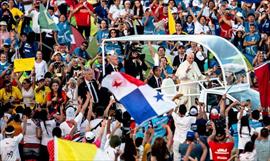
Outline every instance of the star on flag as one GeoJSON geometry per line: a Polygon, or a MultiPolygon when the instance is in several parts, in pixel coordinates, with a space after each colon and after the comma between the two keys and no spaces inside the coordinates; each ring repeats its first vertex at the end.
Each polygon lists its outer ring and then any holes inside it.
{"type": "Polygon", "coordinates": [[[122,82],[120,81],[114,80],[113,85],[111,86],[118,88],[120,85],[121,87],[122,82]]]}
{"type": "Polygon", "coordinates": [[[163,100],[163,94],[162,94],[159,92],[158,91],[156,96],[153,96],[157,99],[157,103],[159,100],[163,100]]]}

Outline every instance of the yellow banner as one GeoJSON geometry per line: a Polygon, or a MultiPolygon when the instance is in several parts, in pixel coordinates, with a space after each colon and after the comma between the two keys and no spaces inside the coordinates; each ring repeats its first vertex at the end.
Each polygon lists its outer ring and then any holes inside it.
{"type": "Polygon", "coordinates": [[[15,59],[14,62],[14,72],[18,72],[29,71],[33,70],[35,61],[35,58],[24,58],[22,59],[15,59]]]}

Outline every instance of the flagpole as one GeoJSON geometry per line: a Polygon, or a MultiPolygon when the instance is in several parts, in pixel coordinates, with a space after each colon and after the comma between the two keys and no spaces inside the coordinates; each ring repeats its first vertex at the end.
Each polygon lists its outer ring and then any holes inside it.
{"type": "Polygon", "coordinates": [[[101,44],[102,50],[102,63],[103,65],[102,66],[103,76],[105,76],[105,47],[104,49],[105,41],[107,40],[103,40],[101,44]]]}

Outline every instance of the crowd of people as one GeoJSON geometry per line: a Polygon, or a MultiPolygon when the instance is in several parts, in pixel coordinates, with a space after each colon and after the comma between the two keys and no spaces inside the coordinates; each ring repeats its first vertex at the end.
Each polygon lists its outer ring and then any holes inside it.
{"type": "MultiPolygon", "coordinates": [[[[251,161],[270,161],[270,117],[262,114],[262,107],[251,108],[252,99],[242,102],[229,102],[226,95],[216,97],[217,105],[210,108],[208,104],[201,102],[195,97],[185,97],[185,94],[199,92],[200,88],[192,84],[181,86],[178,93],[172,99],[177,104],[176,108],[163,115],[152,119],[141,125],[137,125],[130,115],[107,88],[101,86],[102,79],[107,75],[113,72],[124,72],[144,82],[160,91],[163,81],[170,79],[176,84],[199,80],[207,80],[220,77],[220,69],[217,62],[210,63],[211,53],[201,45],[194,42],[169,41],[151,42],[127,42],[113,41],[105,43],[105,59],[101,54],[101,47],[97,47],[98,53],[93,57],[88,53],[89,41],[96,37],[99,46],[103,39],[132,35],[169,35],[168,11],[172,14],[175,21],[175,35],[216,35],[225,38],[237,47],[255,68],[270,59],[270,1],[263,0],[256,3],[233,0],[105,0],[90,3],[86,0],[33,0],[31,7],[25,5],[23,0],[1,0],[0,15],[0,111],[0,160],[6,161],[33,160],[43,161],[54,160],[54,137],[80,142],[94,144],[105,152],[111,160],[135,161],[158,161],[201,160],[226,161],[230,160],[251,161]],[[33,71],[14,72],[14,60],[22,58],[35,58],[33,71]],[[42,28],[40,24],[40,10],[41,4],[45,7],[52,24],[56,25],[58,29],[42,28]],[[71,27],[74,21],[76,29],[83,35],[85,41],[72,51],[72,32],[71,27]],[[149,50],[148,56],[152,57],[153,64],[146,60],[147,55],[141,51],[143,46],[149,50]],[[94,36],[90,34],[94,23],[98,29],[94,36]],[[103,65],[105,65],[105,73],[102,72],[103,65]]],[[[256,78],[253,77],[251,87],[257,87],[256,78]]],[[[211,88],[213,84],[209,82],[207,86],[211,88]]]]}

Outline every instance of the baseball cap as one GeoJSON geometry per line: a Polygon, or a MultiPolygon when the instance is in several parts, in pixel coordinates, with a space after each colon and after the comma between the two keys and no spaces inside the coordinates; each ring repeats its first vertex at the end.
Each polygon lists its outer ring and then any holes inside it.
{"type": "Polygon", "coordinates": [[[187,140],[194,140],[195,138],[195,132],[191,131],[188,131],[186,137],[187,140]]]}
{"type": "Polygon", "coordinates": [[[214,120],[219,118],[219,113],[217,109],[216,108],[212,108],[210,112],[210,119],[213,119],[214,120]]]}
{"type": "Polygon", "coordinates": [[[43,78],[45,77],[41,76],[37,78],[37,82],[39,82],[45,79],[43,78]]]}
{"type": "Polygon", "coordinates": [[[5,130],[5,134],[10,135],[14,133],[15,131],[14,127],[10,125],[6,127],[5,130]]]}
{"type": "Polygon", "coordinates": [[[6,4],[4,5],[9,5],[7,1],[4,1],[0,4],[2,5],[6,4]]]}
{"type": "Polygon", "coordinates": [[[176,7],[173,7],[171,13],[173,13],[171,14],[178,13],[178,11],[176,7]]]}
{"type": "Polygon", "coordinates": [[[193,6],[199,6],[200,4],[201,3],[197,0],[194,0],[192,3],[193,6]]]}
{"type": "Polygon", "coordinates": [[[66,120],[71,120],[75,118],[76,109],[72,106],[68,106],[66,109],[66,120]]]}
{"type": "Polygon", "coordinates": [[[0,26],[7,26],[7,25],[6,21],[1,21],[0,24],[0,26]]]}
{"type": "Polygon", "coordinates": [[[144,12],[149,11],[151,11],[151,8],[149,7],[145,7],[144,10],[144,12]]]}
{"type": "Polygon", "coordinates": [[[190,109],[189,114],[191,116],[197,116],[198,114],[198,110],[196,106],[192,106],[190,109]]]}
{"type": "Polygon", "coordinates": [[[91,141],[91,140],[95,139],[95,134],[93,132],[89,131],[85,133],[85,138],[87,141],[91,141]]]}

